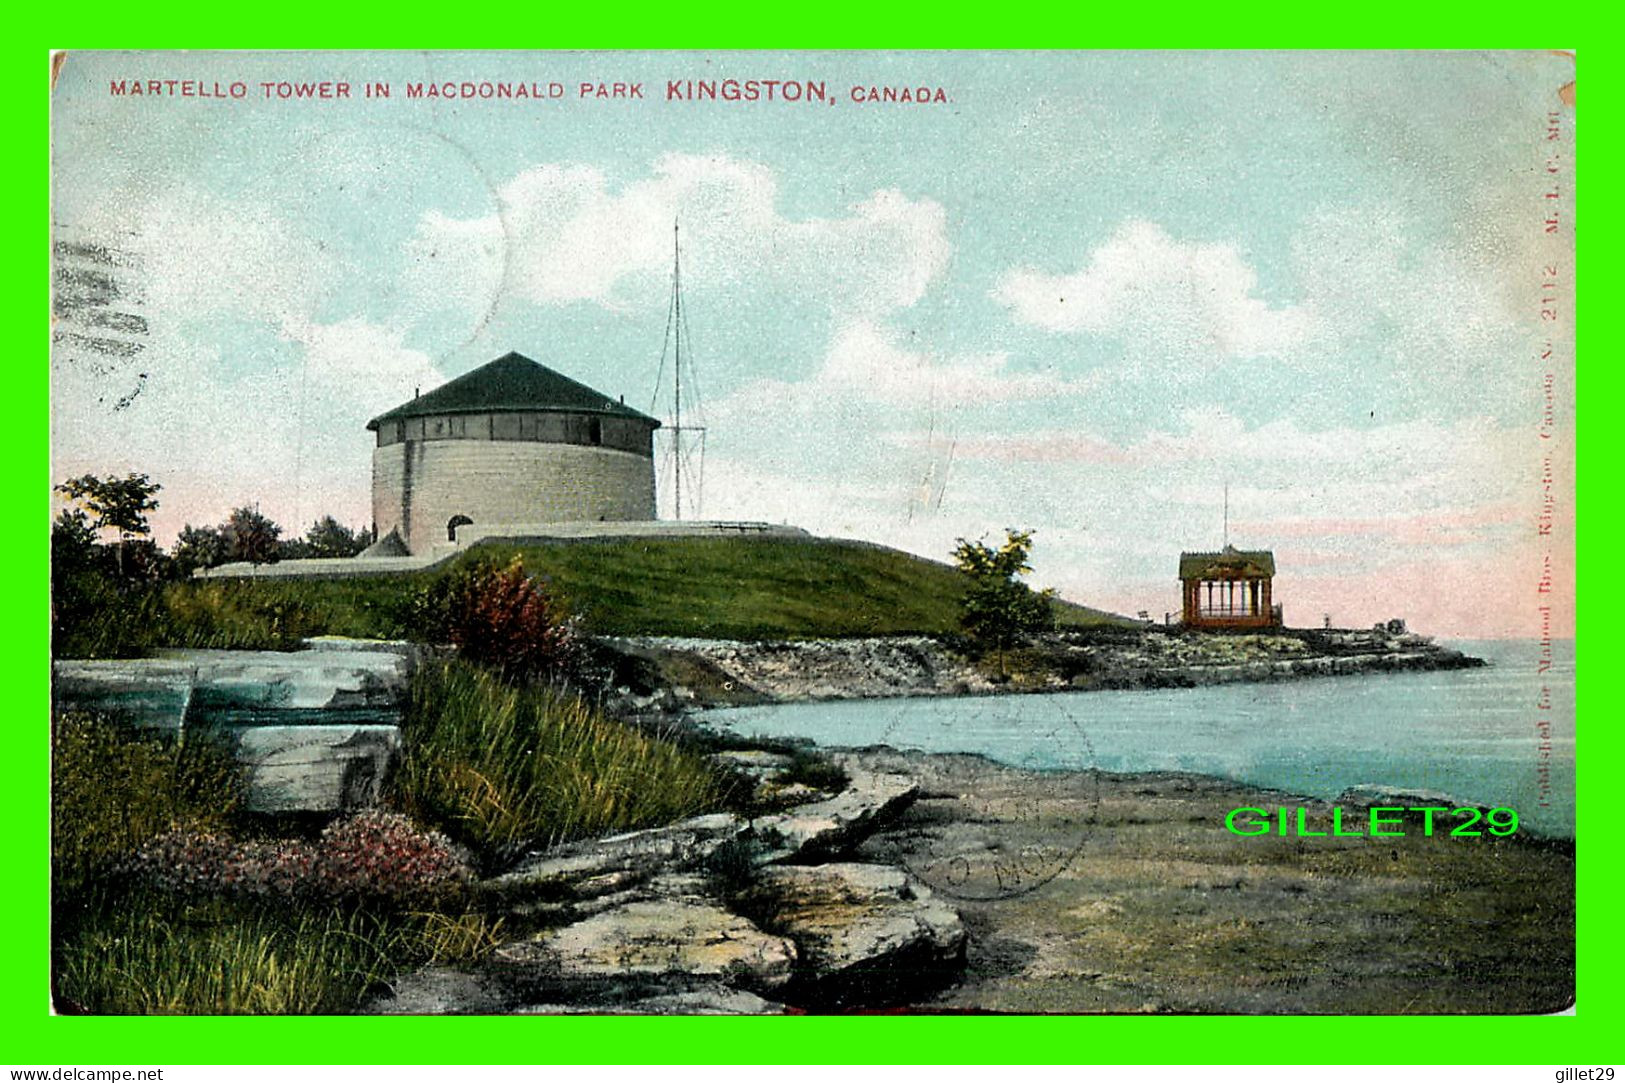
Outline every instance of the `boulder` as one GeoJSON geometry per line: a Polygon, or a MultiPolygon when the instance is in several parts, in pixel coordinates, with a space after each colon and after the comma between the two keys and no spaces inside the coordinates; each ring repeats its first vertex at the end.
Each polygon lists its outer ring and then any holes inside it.
{"type": "Polygon", "coordinates": [[[429,965],[399,977],[390,983],[391,992],[368,999],[359,1010],[361,1015],[432,1015],[499,1014],[511,1011],[515,1004],[512,993],[490,976],[446,966],[429,965]]]}
{"type": "Polygon", "coordinates": [[[830,798],[754,819],[749,826],[764,846],[764,861],[811,862],[845,855],[880,828],[893,821],[919,796],[919,786],[910,776],[848,768],[849,788],[830,798]]]}
{"type": "Polygon", "coordinates": [[[400,729],[386,725],[298,725],[234,727],[221,733],[237,761],[246,767],[245,804],[250,811],[264,812],[353,810],[375,806],[401,747],[400,729]]]}
{"type": "Polygon", "coordinates": [[[190,717],[205,725],[339,723],[399,724],[412,663],[409,657],[389,650],[342,650],[266,651],[173,650],[160,652],[156,661],[188,663],[195,667],[190,717]]]}
{"type": "Polygon", "coordinates": [[[761,870],[756,882],[735,900],[740,909],[753,915],[762,927],[789,937],[795,943],[798,963],[795,984],[787,993],[791,1001],[824,1008],[878,1007],[910,1001],[924,991],[951,983],[962,969],[967,934],[958,913],[902,869],[883,865],[841,863],[809,866],[777,866],[761,870]]]}
{"type": "Polygon", "coordinates": [[[679,991],[704,984],[720,984],[759,990],[774,990],[789,981],[796,958],[796,947],[785,937],[764,933],[748,920],[701,898],[639,900],[563,927],[497,946],[488,964],[513,986],[572,1002],[605,1002],[679,991]]]}
{"type": "Polygon", "coordinates": [[[186,662],[149,659],[121,659],[117,660],[61,660],[53,664],[53,707],[60,711],[96,711],[118,716],[135,728],[177,736],[185,727],[191,707],[196,667],[186,662]]]}
{"type": "Polygon", "coordinates": [[[399,731],[417,653],[411,644],[320,637],[294,652],[181,649],[161,650],[152,658],[112,660],[62,660],[53,665],[54,707],[59,710],[94,710],[118,718],[133,728],[170,734],[203,733],[219,738],[247,768],[247,807],[256,811],[336,811],[375,805],[401,746],[399,731]]]}
{"type": "Polygon", "coordinates": [[[169,730],[257,724],[345,723],[394,725],[400,722],[414,656],[392,644],[376,644],[377,650],[351,646],[287,652],[184,649],[161,650],[152,658],[105,660],[61,660],[52,667],[56,708],[97,710],[119,715],[136,727],[169,730]]]}
{"type": "Polygon", "coordinates": [[[671,825],[564,845],[526,857],[508,872],[485,881],[479,886],[483,892],[510,899],[540,896],[566,900],[590,899],[619,891],[657,872],[695,868],[725,843],[742,835],[750,825],[733,814],[721,813],[694,817],[671,825]]]}

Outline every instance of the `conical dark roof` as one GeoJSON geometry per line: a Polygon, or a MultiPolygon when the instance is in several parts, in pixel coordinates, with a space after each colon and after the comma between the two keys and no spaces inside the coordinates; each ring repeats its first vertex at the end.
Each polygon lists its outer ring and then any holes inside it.
{"type": "Polygon", "coordinates": [[[375,431],[382,422],[429,415],[518,411],[554,411],[602,414],[637,419],[658,427],[659,421],[513,351],[425,394],[416,397],[369,421],[367,428],[375,431]]]}

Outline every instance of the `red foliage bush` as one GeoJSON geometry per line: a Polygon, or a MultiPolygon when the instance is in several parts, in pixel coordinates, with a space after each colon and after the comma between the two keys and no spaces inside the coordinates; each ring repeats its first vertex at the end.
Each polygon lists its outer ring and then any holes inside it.
{"type": "Polygon", "coordinates": [[[509,680],[572,676],[582,660],[582,643],[576,622],[537,580],[526,574],[521,558],[516,555],[508,565],[479,564],[462,574],[450,585],[444,616],[444,634],[467,660],[494,668],[509,680]]]}

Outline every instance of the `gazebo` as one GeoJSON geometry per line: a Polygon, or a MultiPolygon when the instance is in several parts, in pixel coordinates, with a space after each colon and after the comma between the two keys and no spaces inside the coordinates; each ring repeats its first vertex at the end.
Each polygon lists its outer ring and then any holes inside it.
{"type": "Polygon", "coordinates": [[[1183,590],[1182,622],[1187,628],[1276,628],[1282,624],[1281,606],[1272,604],[1271,583],[1276,568],[1271,551],[1243,551],[1227,545],[1219,552],[1183,552],[1180,557],[1179,574],[1183,590]]]}

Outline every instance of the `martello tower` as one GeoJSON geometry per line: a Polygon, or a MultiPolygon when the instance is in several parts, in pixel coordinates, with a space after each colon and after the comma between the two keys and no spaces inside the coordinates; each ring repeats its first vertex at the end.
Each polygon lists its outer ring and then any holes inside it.
{"type": "Polygon", "coordinates": [[[377,434],[373,465],[373,517],[380,539],[395,532],[410,554],[420,554],[454,539],[458,525],[502,526],[558,522],[652,520],[656,514],[653,432],[661,422],[519,354],[510,353],[376,417],[366,426],[377,434]]]}

